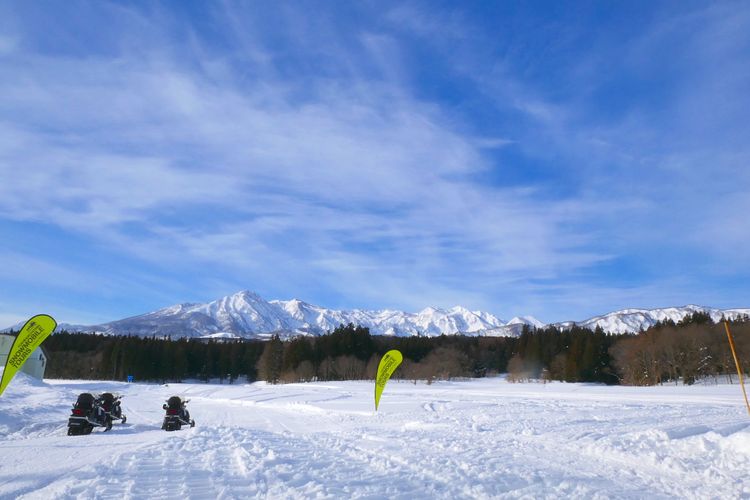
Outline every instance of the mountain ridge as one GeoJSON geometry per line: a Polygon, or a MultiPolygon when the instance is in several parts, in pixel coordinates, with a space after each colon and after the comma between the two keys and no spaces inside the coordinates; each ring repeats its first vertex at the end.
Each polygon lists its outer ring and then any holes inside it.
{"type": "MultiPolygon", "coordinates": [[[[314,305],[298,299],[268,301],[252,291],[245,290],[205,303],[181,303],[147,313],[97,325],[76,325],[61,323],[57,330],[92,332],[107,334],[132,334],[142,336],[168,336],[174,338],[226,338],[265,339],[276,333],[285,338],[298,335],[320,335],[333,330],[339,325],[351,323],[367,327],[373,335],[406,336],[432,336],[461,334],[483,336],[519,336],[526,325],[537,328],[548,326],[566,329],[575,325],[592,329],[599,327],[611,334],[636,333],[665,320],[679,322],[687,315],[697,312],[707,313],[715,322],[724,317],[731,319],[750,314],[750,309],[719,309],[691,304],[686,306],[651,309],[624,309],[580,321],[568,321],[546,324],[531,316],[517,316],[506,322],[487,312],[473,311],[461,306],[445,309],[427,307],[416,313],[386,309],[380,310],[335,310],[314,305]]],[[[21,328],[17,325],[3,331],[21,328]]]]}

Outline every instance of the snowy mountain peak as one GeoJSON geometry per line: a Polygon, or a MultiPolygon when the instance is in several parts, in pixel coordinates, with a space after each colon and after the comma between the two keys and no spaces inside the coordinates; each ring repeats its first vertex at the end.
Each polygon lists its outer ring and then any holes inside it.
{"type": "Polygon", "coordinates": [[[230,296],[218,300],[217,302],[222,302],[227,304],[231,304],[235,307],[241,307],[244,305],[251,306],[255,304],[262,304],[267,303],[260,295],[248,290],[244,290],[230,296]]]}
{"type": "Polygon", "coordinates": [[[225,337],[230,334],[246,338],[265,338],[271,333],[278,333],[283,336],[321,334],[331,331],[340,325],[353,324],[367,327],[373,335],[409,336],[416,335],[436,336],[446,334],[507,335],[506,331],[497,330],[505,324],[490,313],[473,312],[462,306],[457,306],[447,310],[429,306],[418,313],[389,310],[333,310],[310,304],[298,299],[267,301],[255,292],[245,290],[204,304],[182,304],[168,307],[149,313],[95,326],[75,328],[79,331],[95,331],[113,334],[132,334],[148,336],[193,337],[225,337]]]}
{"type": "MultiPolygon", "coordinates": [[[[487,336],[519,336],[526,324],[539,329],[548,326],[532,316],[516,316],[507,323],[489,313],[469,310],[461,305],[447,310],[429,306],[415,314],[393,310],[333,310],[310,304],[299,299],[267,301],[255,292],[244,290],[205,304],[188,303],[178,304],[145,314],[103,324],[90,326],[59,324],[59,330],[152,336],[225,338],[232,335],[243,338],[266,338],[274,332],[286,337],[296,335],[319,335],[333,330],[340,325],[355,324],[368,328],[373,335],[411,336],[421,335],[430,336],[461,334],[487,336]]],[[[670,320],[678,323],[688,315],[697,312],[708,313],[715,323],[723,318],[734,319],[750,315],[750,309],[732,309],[724,310],[692,305],[654,309],[624,309],[585,320],[555,323],[550,325],[564,330],[576,325],[593,330],[600,326],[606,333],[639,333],[659,322],[670,320]]],[[[19,330],[22,324],[7,329],[19,330]]]]}
{"type": "Polygon", "coordinates": [[[750,309],[730,309],[724,310],[690,304],[680,307],[672,307],[653,309],[623,309],[604,315],[595,317],[582,321],[575,322],[571,321],[558,323],[551,325],[561,328],[569,328],[576,325],[593,330],[599,327],[605,332],[614,334],[637,333],[653,326],[658,322],[672,321],[678,323],[691,314],[698,312],[707,313],[715,323],[725,318],[731,320],[737,319],[746,315],[750,316],[750,309]]]}
{"type": "Polygon", "coordinates": [[[541,328],[546,325],[532,316],[516,316],[509,321],[506,325],[515,325],[515,324],[532,326],[536,328],[541,328]]]}

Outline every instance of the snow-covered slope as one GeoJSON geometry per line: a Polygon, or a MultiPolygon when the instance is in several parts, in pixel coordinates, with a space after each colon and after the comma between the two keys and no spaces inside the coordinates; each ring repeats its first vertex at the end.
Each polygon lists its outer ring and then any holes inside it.
{"type": "MultiPolygon", "coordinates": [[[[461,334],[489,336],[519,336],[525,325],[537,328],[547,326],[531,316],[518,316],[506,322],[486,312],[474,311],[458,306],[446,310],[432,307],[413,313],[391,310],[335,310],[313,305],[297,299],[285,301],[276,300],[268,301],[251,291],[244,291],[204,304],[184,303],[145,314],[103,324],[89,326],[60,324],[57,330],[97,332],[108,334],[132,334],[146,336],[221,338],[237,337],[266,339],[276,332],[283,337],[301,334],[319,335],[350,323],[367,327],[374,335],[407,336],[432,336],[461,334]]],[[[750,309],[736,309],[724,310],[693,305],[656,309],[626,309],[580,321],[561,322],[550,325],[560,328],[569,328],[575,324],[592,329],[599,326],[607,333],[636,333],[667,319],[678,322],[693,312],[706,312],[717,322],[723,317],[731,319],[750,314],[750,309]]],[[[22,324],[12,327],[17,330],[22,324]]]]}
{"type": "MultiPolygon", "coordinates": [[[[459,306],[448,310],[427,308],[417,313],[409,313],[391,310],[354,310],[348,311],[327,309],[295,299],[287,301],[267,301],[251,291],[243,291],[205,304],[180,304],[145,314],[104,324],[78,328],[83,331],[96,331],[109,334],[131,334],[148,336],[197,337],[206,337],[221,333],[247,338],[266,338],[275,332],[283,336],[302,334],[322,334],[349,323],[368,327],[372,334],[402,336],[420,335],[433,336],[463,333],[481,335],[502,335],[513,334],[518,326],[517,322],[507,327],[505,322],[486,312],[473,312],[459,306]]],[[[526,321],[539,323],[532,318],[526,321]]]]}
{"type": "Polygon", "coordinates": [[[151,384],[85,381],[36,381],[20,372],[0,399],[0,499],[48,500],[89,499],[353,499],[495,499],[530,498],[593,499],[657,499],[748,498],[750,491],[750,426],[737,384],[677,386],[627,387],[569,383],[512,384],[499,377],[430,384],[391,380],[375,413],[372,381],[295,384],[151,384]],[[127,424],[115,423],[110,433],[97,429],[88,436],[66,436],[66,422],[78,392],[121,393],[127,424]],[[197,426],[176,432],[161,431],[162,403],[173,394],[184,397],[197,426]]]}
{"type": "Polygon", "coordinates": [[[682,307],[675,307],[655,309],[628,309],[617,311],[604,315],[577,322],[568,321],[554,324],[557,328],[569,328],[575,324],[593,330],[600,326],[605,332],[614,334],[637,333],[666,320],[670,320],[677,323],[689,315],[698,312],[709,314],[713,321],[717,322],[724,318],[733,320],[746,315],[750,316],[750,309],[732,309],[722,310],[714,308],[694,305],[689,305],[682,307]]]}

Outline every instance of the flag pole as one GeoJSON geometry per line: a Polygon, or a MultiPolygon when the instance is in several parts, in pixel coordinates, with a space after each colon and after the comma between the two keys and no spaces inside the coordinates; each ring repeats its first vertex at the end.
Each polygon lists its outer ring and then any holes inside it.
{"type": "Polygon", "coordinates": [[[739,378],[740,384],[748,411],[749,416],[750,414],[750,402],[748,402],[748,397],[744,385],[742,372],[738,358],[736,352],[734,341],[729,328],[728,321],[724,320],[724,324],[727,335],[731,350],[735,363],[739,378]]]}

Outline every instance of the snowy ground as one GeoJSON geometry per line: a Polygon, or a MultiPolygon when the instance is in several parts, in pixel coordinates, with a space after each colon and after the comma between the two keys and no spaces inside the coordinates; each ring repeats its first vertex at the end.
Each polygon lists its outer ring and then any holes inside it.
{"type": "Polygon", "coordinates": [[[75,381],[35,381],[20,373],[0,399],[0,498],[380,498],[750,498],[750,422],[737,385],[675,386],[634,388],[573,384],[511,384],[499,378],[426,385],[391,381],[386,388],[378,414],[373,413],[373,383],[355,382],[279,385],[135,384],[75,381]],[[120,392],[128,422],[105,434],[98,428],[90,436],[66,436],[68,410],[79,392],[120,392]],[[189,407],[197,427],[170,434],[160,430],[163,400],[175,394],[190,398],[189,407]]]}

